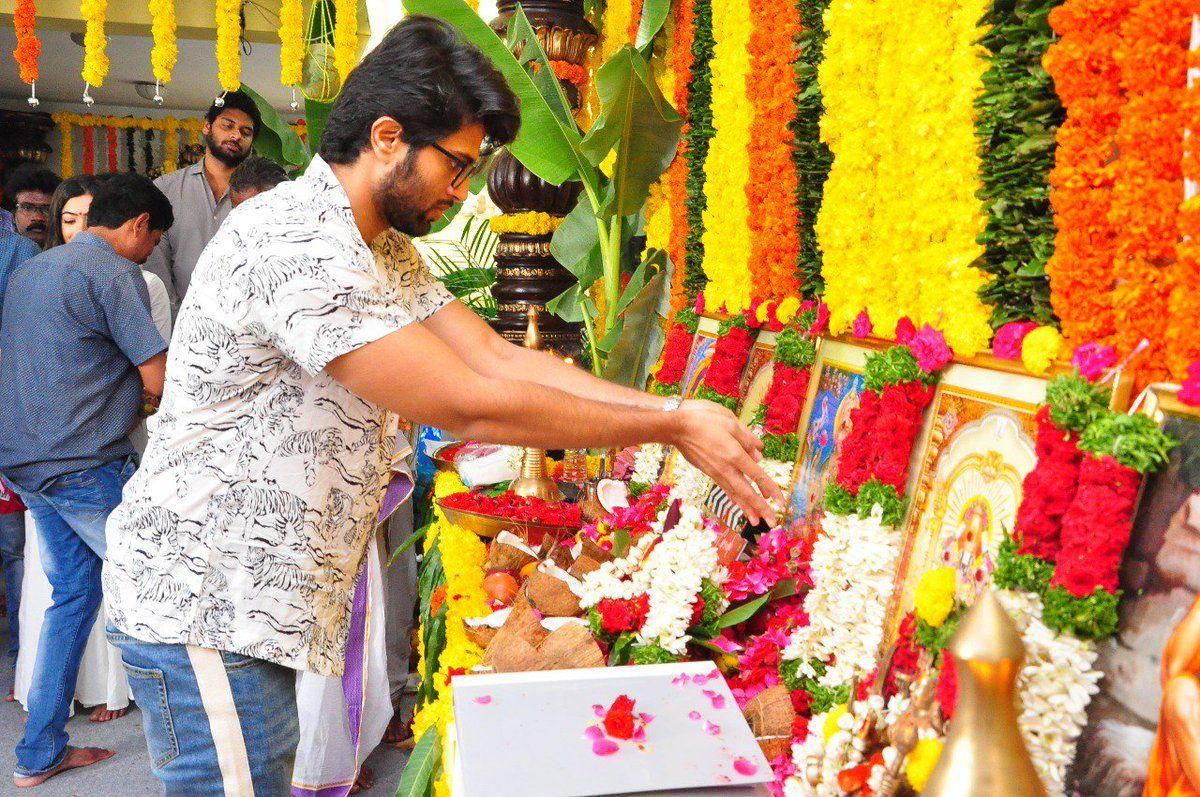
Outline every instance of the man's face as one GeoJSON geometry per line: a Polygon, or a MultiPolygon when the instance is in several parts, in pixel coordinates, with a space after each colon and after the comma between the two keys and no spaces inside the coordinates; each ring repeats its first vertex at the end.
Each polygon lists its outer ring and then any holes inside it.
{"type": "Polygon", "coordinates": [[[207,153],[228,166],[235,167],[249,155],[254,136],[254,123],[247,114],[237,109],[229,108],[222,111],[211,124],[206,124],[203,130],[207,153]]]}
{"type": "Polygon", "coordinates": [[[447,154],[434,147],[407,147],[394,159],[389,168],[375,186],[375,198],[385,219],[395,229],[413,237],[427,234],[433,224],[454,204],[465,200],[469,189],[469,180],[464,179],[457,185],[452,184],[465,165],[469,167],[478,159],[484,133],[482,125],[474,122],[437,143],[447,154]]]}
{"type": "Polygon", "coordinates": [[[48,230],[51,195],[41,191],[33,190],[19,191],[15,196],[14,226],[17,233],[30,239],[40,246],[44,244],[48,230]]]}
{"type": "Polygon", "coordinates": [[[136,264],[144,264],[160,241],[163,233],[161,230],[150,229],[148,212],[129,220],[112,232],[116,234],[104,235],[118,254],[136,264]]]}

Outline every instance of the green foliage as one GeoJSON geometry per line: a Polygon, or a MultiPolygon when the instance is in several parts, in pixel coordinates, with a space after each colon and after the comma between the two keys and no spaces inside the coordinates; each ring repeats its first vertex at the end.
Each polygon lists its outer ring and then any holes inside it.
{"type": "Polygon", "coordinates": [[[405,765],[396,797],[422,797],[432,792],[433,783],[441,766],[441,741],[436,725],[427,729],[416,743],[405,765]]]}
{"type": "Polygon", "coordinates": [[[642,482],[629,482],[629,495],[631,501],[636,501],[643,495],[650,490],[652,485],[642,482]]]}
{"type": "Polygon", "coordinates": [[[797,369],[801,369],[811,366],[816,360],[816,344],[799,330],[790,326],[778,334],[774,352],[774,361],[797,369]]]}
{"type": "Polygon", "coordinates": [[[855,496],[842,486],[834,482],[830,482],[826,488],[824,499],[824,507],[826,511],[838,515],[848,515],[855,512],[857,508],[855,496]]]}
{"type": "Polygon", "coordinates": [[[824,282],[821,276],[822,254],[815,230],[815,224],[822,206],[824,188],[833,160],[832,152],[820,137],[820,121],[824,114],[823,97],[818,81],[818,70],[822,61],[826,34],[823,18],[831,0],[798,0],[802,28],[796,39],[797,58],[794,66],[799,90],[796,113],[791,125],[795,138],[793,161],[798,180],[797,197],[800,225],[800,246],[797,269],[803,297],[814,297],[823,293],[824,282]]]}
{"type": "Polygon", "coordinates": [[[917,644],[936,655],[948,645],[964,613],[964,607],[960,604],[956,603],[955,607],[939,627],[934,627],[918,617],[914,638],[917,644]]]}
{"type": "Polygon", "coordinates": [[[665,385],[656,381],[652,381],[649,388],[651,392],[658,396],[667,397],[678,396],[681,392],[681,387],[679,384],[671,385],[665,385]]]}
{"type": "Polygon", "coordinates": [[[722,615],[722,605],[725,600],[724,590],[708,579],[703,579],[701,587],[700,596],[705,602],[704,608],[700,625],[710,625],[717,621],[722,615]]]}
{"type": "Polygon", "coordinates": [[[712,388],[706,385],[702,385],[697,389],[696,398],[713,402],[726,407],[732,411],[736,412],[738,401],[737,397],[722,395],[712,388]]]}
{"type": "Polygon", "coordinates": [[[425,705],[436,700],[436,676],[440,666],[440,657],[446,647],[446,621],[449,604],[447,599],[439,608],[421,627],[425,654],[424,664],[425,664],[417,694],[418,705],[425,705]]]}
{"type": "Polygon", "coordinates": [[[633,646],[631,652],[630,663],[636,665],[645,665],[675,663],[680,660],[678,656],[655,644],[633,646]]]}
{"type": "Polygon", "coordinates": [[[1076,372],[1055,378],[1048,383],[1046,391],[1046,400],[1049,405],[1051,421],[1061,429],[1081,432],[1100,416],[1107,412],[1110,399],[1110,391],[1092,383],[1076,372]]]}
{"type": "Polygon", "coordinates": [[[924,381],[931,384],[936,378],[922,371],[915,356],[906,346],[894,346],[868,356],[864,370],[864,384],[867,389],[881,394],[886,387],[914,381],[924,381]]]}
{"type": "Polygon", "coordinates": [[[492,258],[498,239],[487,220],[476,217],[468,219],[462,229],[458,240],[431,238],[423,240],[424,251],[428,254],[431,268],[451,293],[485,320],[493,320],[497,315],[497,305],[490,291],[497,278],[492,258]]]}
{"type": "Polygon", "coordinates": [[[993,583],[997,588],[1043,594],[1047,591],[1054,572],[1054,564],[1033,555],[1019,554],[1017,542],[1011,535],[1006,534],[1000,546],[996,569],[993,575],[993,583]]]}
{"type": "Polygon", "coordinates": [[[979,291],[983,300],[994,307],[992,321],[995,328],[1011,321],[1032,320],[1042,324],[1057,324],[1044,267],[1053,253],[1055,230],[1049,198],[1048,176],[1054,164],[1055,132],[1066,116],[1052,80],[1040,62],[1055,37],[1047,16],[1063,0],[995,0],[982,22],[987,31],[981,41],[989,52],[990,66],[983,76],[984,89],[976,101],[978,138],[980,143],[982,187],[978,194],[986,209],[988,224],[978,240],[986,249],[976,265],[995,277],[979,291]]]}
{"type": "Polygon", "coordinates": [[[1110,454],[1120,463],[1142,474],[1147,474],[1166,464],[1170,452],[1179,442],[1160,429],[1151,417],[1139,413],[1131,415],[1109,411],[1094,420],[1082,433],[1079,445],[1081,449],[1100,455],[1110,454]]]}
{"type": "Polygon", "coordinates": [[[1118,609],[1120,592],[1113,594],[1098,586],[1093,593],[1083,598],[1078,598],[1062,587],[1055,587],[1048,590],[1043,597],[1044,605],[1043,620],[1048,627],[1061,633],[1068,633],[1078,638],[1097,640],[1108,638],[1117,631],[1118,623],[1118,609]]]}
{"type": "Polygon", "coordinates": [[[795,432],[784,435],[765,434],[762,439],[764,445],[763,454],[765,458],[783,462],[793,462],[797,459],[800,442],[799,437],[795,432]]]}
{"type": "Polygon", "coordinates": [[[764,424],[767,411],[767,408],[765,404],[760,404],[755,410],[750,425],[753,427],[760,427],[764,424]]]}
{"type": "Polygon", "coordinates": [[[814,676],[800,675],[799,670],[803,660],[782,661],[780,668],[780,677],[786,687],[791,691],[803,691],[808,693],[811,699],[811,708],[812,714],[824,713],[836,706],[846,703],[851,697],[851,684],[843,684],[836,687],[822,686],[818,680],[826,674],[826,667],[824,663],[816,660],[809,662],[816,674],[814,676]]]}
{"type": "Polygon", "coordinates": [[[593,637],[599,640],[605,639],[609,635],[603,630],[602,621],[602,617],[595,607],[588,608],[587,619],[589,630],[593,637]]]}
{"type": "Polygon", "coordinates": [[[681,309],[674,315],[674,323],[683,324],[693,336],[696,334],[699,324],[699,316],[690,306],[681,309]]]}
{"type": "Polygon", "coordinates": [[[906,503],[893,486],[872,478],[861,486],[855,500],[855,504],[857,515],[864,519],[870,516],[873,509],[878,504],[882,509],[882,521],[885,525],[894,526],[900,525],[903,521],[906,509],[906,503]]]}
{"type": "Polygon", "coordinates": [[[260,156],[270,159],[281,166],[290,174],[304,172],[312,158],[310,151],[292,127],[285,121],[268,101],[248,85],[243,84],[241,90],[253,100],[261,116],[262,123],[254,141],[253,148],[260,156]]]}
{"type": "Polygon", "coordinates": [[[712,0],[694,0],[694,33],[692,49],[693,61],[689,86],[687,108],[688,130],[685,137],[687,158],[686,196],[687,228],[684,288],[690,301],[704,289],[708,281],[703,269],[704,250],[703,245],[704,226],[703,215],[706,209],[705,184],[705,165],[711,140],[715,133],[712,118],[712,81],[711,64],[715,42],[712,27],[712,0]]]}

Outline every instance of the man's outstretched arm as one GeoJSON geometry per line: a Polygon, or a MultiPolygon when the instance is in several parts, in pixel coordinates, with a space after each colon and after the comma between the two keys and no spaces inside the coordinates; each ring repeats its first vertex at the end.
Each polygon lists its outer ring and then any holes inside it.
{"type": "Polygon", "coordinates": [[[781,492],[758,464],[760,441],[725,408],[698,402],[672,412],[595,400],[529,381],[478,373],[422,324],[412,324],[330,361],[325,370],[354,394],[409,419],[446,429],[462,437],[490,442],[548,448],[614,447],[656,442],[675,445],[686,458],[721,485],[756,524],[761,518],[772,524],[778,519],[764,497],[782,502],[781,492]]]}

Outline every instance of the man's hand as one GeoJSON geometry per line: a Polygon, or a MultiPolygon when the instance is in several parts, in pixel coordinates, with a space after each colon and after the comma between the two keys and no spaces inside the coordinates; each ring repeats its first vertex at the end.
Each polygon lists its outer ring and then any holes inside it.
{"type": "Polygon", "coordinates": [[[778,521],[778,514],[767,501],[783,506],[784,498],[781,490],[760,466],[762,442],[726,408],[712,402],[695,400],[686,402],[675,412],[678,416],[678,433],[674,444],[688,461],[712,478],[739,506],[753,525],[763,520],[774,527],[778,521]]]}

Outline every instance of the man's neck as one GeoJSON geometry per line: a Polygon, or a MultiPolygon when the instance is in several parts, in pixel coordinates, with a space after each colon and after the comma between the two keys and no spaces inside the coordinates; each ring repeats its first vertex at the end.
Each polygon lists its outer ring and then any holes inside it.
{"type": "Polygon", "coordinates": [[[203,172],[214,197],[218,200],[226,194],[233,168],[217,158],[212,156],[210,152],[206,152],[202,160],[203,172]]]}
{"type": "Polygon", "coordinates": [[[330,164],[331,169],[347,195],[356,225],[365,242],[369,245],[389,227],[388,223],[380,212],[374,199],[372,187],[365,169],[359,167],[360,161],[353,164],[330,164]]]}

